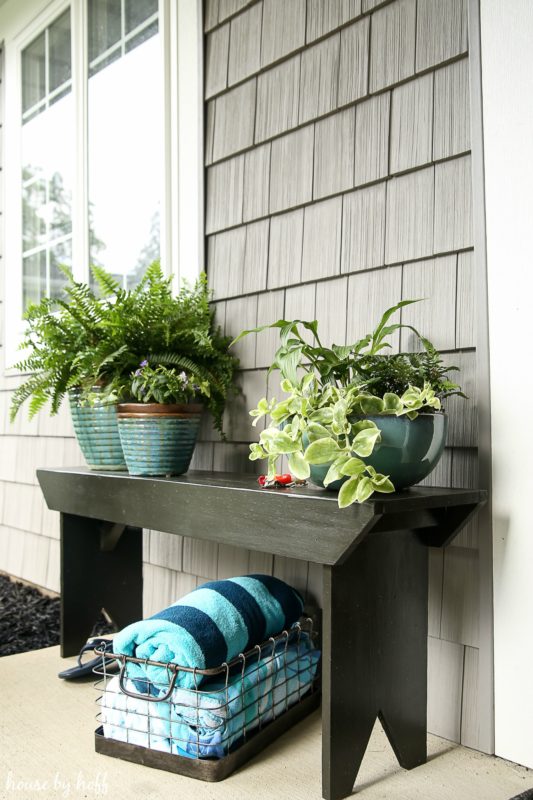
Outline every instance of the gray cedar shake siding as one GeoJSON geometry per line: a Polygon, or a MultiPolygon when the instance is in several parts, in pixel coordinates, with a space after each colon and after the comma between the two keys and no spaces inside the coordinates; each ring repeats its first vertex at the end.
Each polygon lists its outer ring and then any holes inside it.
{"type": "MultiPolygon", "coordinates": [[[[258,0],[207,0],[205,4],[205,141],[207,269],[219,323],[229,335],[282,317],[318,319],[325,342],[347,343],[366,332],[385,308],[402,298],[429,298],[403,312],[402,320],[422,329],[461,371],[461,379],[470,401],[449,400],[450,428],[445,456],[428,482],[438,485],[475,486],[477,481],[476,340],[472,218],[467,0],[258,0]]],[[[429,730],[473,747],[480,746],[477,688],[480,657],[478,529],[472,523],[447,551],[430,551],[429,730]]],[[[35,478],[35,467],[83,463],[65,409],[53,420],[42,414],[32,424],[21,414],[13,427],[8,422],[9,396],[17,378],[0,378],[0,452],[0,569],[58,591],[59,542],[57,516],[45,508],[35,478]]],[[[145,531],[145,613],[151,613],[205,580],[254,571],[272,573],[294,584],[309,598],[321,600],[321,573],[314,565],[152,531],[145,531]]],[[[249,442],[258,436],[246,413],[262,395],[279,395],[279,379],[273,374],[267,387],[267,369],[277,345],[276,335],[249,336],[236,347],[242,366],[238,380],[242,393],[224,416],[229,443],[223,443],[206,421],[192,467],[219,470],[258,471],[247,458],[249,442]]],[[[411,335],[404,333],[393,344],[406,349],[415,346],[411,335]]]]}

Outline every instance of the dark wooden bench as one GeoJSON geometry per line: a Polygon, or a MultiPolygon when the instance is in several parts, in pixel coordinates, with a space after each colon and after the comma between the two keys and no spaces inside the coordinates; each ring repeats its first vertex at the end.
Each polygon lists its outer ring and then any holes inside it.
{"type": "Polygon", "coordinates": [[[426,761],[428,570],[428,547],[446,547],[486,498],[485,491],[418,487],[391,495],[375,495],[363,505],[339,511],[335,494],[310,487],[280,491],[259,489],[251,475],[197,472],[174,478],[145,478],[75,468],[38,470],[38,478],[49,508],[61,512],[61,655],[76,655],[101,608],[106,607],[121,627],[142,617],[142,527],[318,563],[323,567],[324,596],[322,641],[323,797],[334,800],[350,795],[375,721],[379,717],[401,766],[410,769],[426,761]]]}

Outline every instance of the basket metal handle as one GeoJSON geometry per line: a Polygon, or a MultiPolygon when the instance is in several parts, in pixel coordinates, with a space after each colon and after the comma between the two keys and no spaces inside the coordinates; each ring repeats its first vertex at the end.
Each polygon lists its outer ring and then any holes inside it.
{"type": "Polygon", "coordinates": [[[169,699],[172,694],[178,675],[178,670],[176,669],[171,670],[173,674],[170,680],[168,691],[164,695],[160,695],[156,697],[150,694],[146,694],[141,692],[135,692],[126,688],[125,683],[125,679],[128,677],[125,675],[126,665],[125,660],[121,665],[119,675],[119,686],[121,691],[128,696],[137,699],[141,699],[150,702],[163,702],[169,699]]]}

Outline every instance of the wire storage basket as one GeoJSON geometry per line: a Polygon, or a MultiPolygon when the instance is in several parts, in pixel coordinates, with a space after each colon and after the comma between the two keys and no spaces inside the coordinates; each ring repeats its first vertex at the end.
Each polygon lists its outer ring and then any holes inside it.
{"type": "Polygon", "coordinates": [[[118,674],[103,657],[101,667],[96,668],[99,711],[97,715],[99,726],[95,733],[95,749],[100,753],[209,781],[222,780],[319,705],[319,678],[320,651],[316,647],[312,620],[307,618],[289,629],[283,631],[219,667],[203,670],[116,654],[112,657],[119,666],[118,674]]]}

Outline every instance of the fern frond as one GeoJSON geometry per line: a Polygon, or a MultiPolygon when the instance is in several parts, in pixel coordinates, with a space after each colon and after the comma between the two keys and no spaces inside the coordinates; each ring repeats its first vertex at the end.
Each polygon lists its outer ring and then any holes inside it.
{"type": "Polygon", "coordinates": [[[118,294],[121,289],[121,286],[117,280],[101,266],[93,264],[90,268],[97,285],[103,297],[113,296],[118,294]]]}
{"type": "Polygon", "coordinates": [[[189,372],[194,376],[200,379],[208,382],[219,391],[224,391],[217,378],[207,368],[195,362],[189,357],[175,353],[165,353],[161,354],[150,354],[147,361],[158,365],[180,367],[189,372]]]}

